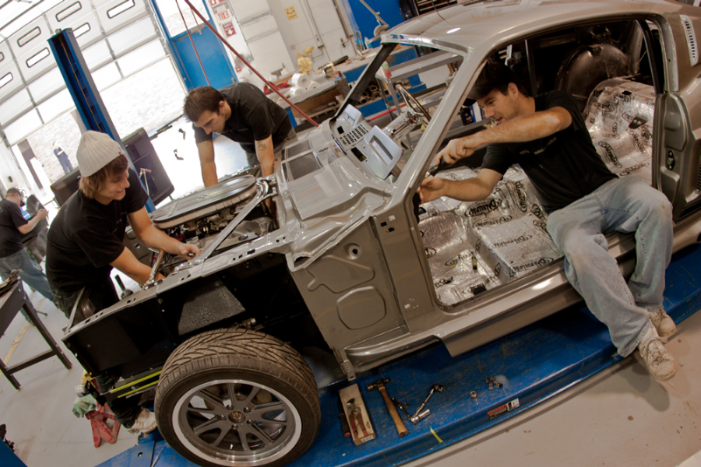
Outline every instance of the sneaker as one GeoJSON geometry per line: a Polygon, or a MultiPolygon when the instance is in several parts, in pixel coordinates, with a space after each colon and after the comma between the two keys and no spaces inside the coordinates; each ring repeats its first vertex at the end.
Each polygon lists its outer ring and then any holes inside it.
{"type": "Polygon", "coordinates": [[[670,379],[675,375],[677,368],[675,360],[665,349],[659,336],[654,326],[651,326],[646,332],[638,345],[638,349],[649,371],[656,380],[661,381],[665,381],[670,379]]]}
{"type": "Polygon", "coordinates": [[[132,426],[132,427],[127,430],[130,434],[135,434],[142,433],[147,434],[155,430],[157,426],[155,414],[147,409],[142,408],[141,412],[132,426]]]}
{"type": "Polygon", "coordinates": [[[673,320],[666,313],[663,308],[657,310],[649,312],[650,319],[652,323],[656,329],[660,337],[668,337],[672,335],[676,332],[676,326],[673,320]]]}

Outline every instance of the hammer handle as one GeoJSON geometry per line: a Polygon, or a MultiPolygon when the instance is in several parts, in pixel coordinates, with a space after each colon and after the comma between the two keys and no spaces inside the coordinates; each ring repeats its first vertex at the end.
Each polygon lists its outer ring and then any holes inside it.
{"type": "Polygon", "coordinates": [[[385,387],[381,385],[378,389],[382,395],[388,411],[396,426],[399,436],[402,437],[407,435],[408,431],[395,407],[390,398],[385,387]]]}

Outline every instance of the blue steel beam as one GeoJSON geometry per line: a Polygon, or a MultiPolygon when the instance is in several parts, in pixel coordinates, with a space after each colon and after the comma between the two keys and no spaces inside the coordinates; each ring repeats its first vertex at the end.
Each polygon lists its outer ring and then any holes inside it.
{"type": "MultiPolygon", "coordinates": [[[[97,131],[107,134],[122,147],[123,152],[127,157],[129,166],[138,174],[114,125],[104,104],[73,33],[72,28],[62,30],[47,40],[56,60],[57,64],[85,127],[89,130],[97,131]]],[[[145,206],[148,212],[152,212],[156,209],[150,196],[145,206]]],[[[139,178],[139,183],[143,185],[139,178]]]]}

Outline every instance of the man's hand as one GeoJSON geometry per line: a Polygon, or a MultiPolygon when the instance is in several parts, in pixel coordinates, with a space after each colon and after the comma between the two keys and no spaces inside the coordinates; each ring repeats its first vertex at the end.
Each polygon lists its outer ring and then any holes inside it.
{"type": "Polygon", "coordinates": [[[178,248],[177,255],[186,259],[191,259],[201,253],[200,249],[196,245],[187,243],[179,243],[178,248]]]}
{"type": "Polygon", "coordinates": [[[44,209],[39,209],[36,215],[34,216],[40,220],[46,218],[48,215],[48,211],[44,209]]]}
{"type": "Polygon", "coordinates": [[[422,203],[425,203],[436,199],[444,195],[445,185],[445,180],[439,177],[429,177],[422,182],[418,190],[419,195],[422,203]]]}
{"type": "Polygon", "coordinates": [[[467,137],[451,140],[445,148],[438,153],[435,159],[435,165],[439,165],[442,159],[448,164],[453,164],[459,159],[471,156],[482,143],[475,136],[477,135],[471,135],[467,137]]]}

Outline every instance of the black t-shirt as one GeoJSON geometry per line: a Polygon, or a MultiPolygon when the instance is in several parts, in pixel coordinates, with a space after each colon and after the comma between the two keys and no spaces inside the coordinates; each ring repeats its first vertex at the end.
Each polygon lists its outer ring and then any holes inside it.
{"type": "MultiPolygon", "coordinates": [[[[274,147],[283,142],[292,128],[287,112],[271,100],[267,98],[263,92],[255,86],[249,83],[237,83],[219,90],[229,105],[232,112],[230,118],[226,120],[223,135],[232,140],[239,143],[249,153],[255,153],[255,142],[264,140],[272,135],[274,147]]],[[[193,125],[195,133],[195,139],[197,143],[212,140],[212,134],[208,135],[204,130],[193,125]]]]}
{"type": "Polygon", "coordinates": [[[19,207],[15,203],[8,200],[2,200],[0,203],[0,258],[6,257],[23,249],[24,245],[21,242],[20,232],[17,228],[28,223],[24,218],[19,207]]]}
{"type": "Polygon", "coordinates": [[[123,242],[127,221],[127,214],[135,212],[143,208],[148,198],[141,186],[135,173],[129,168],[129,186],[123,199],[104,205],[93,199],[89,199],[80,191],[76,192],[62,207],[50,227],[47,239],[46,272],[50,284],[66,293],[78,291],[83,287],[105,280],[109,275],[112,268],[109,264],[118,258],[125,247],[123,242]]]}
{"type": "Polygon", "coordinates": [[[550,212],[560,209],[591,193],[606,182],[617,177],[607,167],[597,153],[583,119],[573,98],[564,91],[553,91],[535,97],[536,111],[541,111],[555,107],[562,107],[571,113],[572,124],[567,128],[548,137],[524,143],[503,143],[489,145],[482,166],[504,174],[512,164],[519,164],[532,182],[546,210],[550,212]]]}

